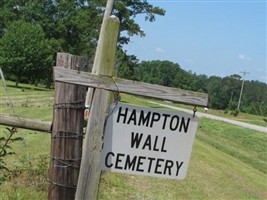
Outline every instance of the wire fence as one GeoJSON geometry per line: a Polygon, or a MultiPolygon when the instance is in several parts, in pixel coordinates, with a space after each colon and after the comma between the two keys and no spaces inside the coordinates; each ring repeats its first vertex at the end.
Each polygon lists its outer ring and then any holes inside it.
{"type": "MultiPolygon", "coordinates": [[[[46,189],[49,183],[48,176],[48,169],[50,160],[52,159],[50,155],[50,146],[49,144],[51,139],[49,135],[45,134],[40,135],[39,133],[37,137],[33,136],[35,132],[27,130],[17,129],[17,133],[11,137],[17,138],[21,138],[21,140],[9,142],[8,146],[10,155],[3,157],[4,166],[0,165],[0,177],[5,177],[6,182],[9,182],[15,188],[22,188],[33,187],[36,189],[46,189]]],[[[4,77],[2,70],[0,69],[1,80],[0,81],[0,112],[8,114],[21,116],[22,115],[31,116],[33,109],[35,112],[33,118],[35,118],[38,113],[41,119],[44,115],[50,115],[49,119],[52,118],[53,106],[53,92],[48,91],[44,92],[41,90],[27,89],[21,88],[9,87],[4,77]]],[[[0,126],[0,138],[4,139],[9,133],[5,126],[0,126]]],[[[2,149],[2,144],[0,140],[0,146],[2,149]]]]}
{"type": "MultiPolygon", "coordinates": [[[[7,158],[7,168],[9,169],[10,177],[7,181],[16,188],[34,187],[36,189],[41,189],[45,187],[46,191],[48,185],[53,185],[53,187],[66,187],[75,189],[77,185],[65,185],[54,180],[50,180],[48,174],[49,163],[54,167],[61,169],[67,169],[71,168],[78,171],[80,167],[81,158],[65,158],[54,155],[50,156],[50,151],[51,141],[63,138],[67,140],[74,140],[72,139],[80,140],[84,137],[84,133],[79,133],[61,130],[51,136],[47,134],[37,134],[39,136],[31,135],[36,132],[18,129],[17,135],[23,139],[12,144],[12,149],[15,153],[7,158]],[[20,181],[14,181],[19,177],[20,181]]],[[[54,92],[46,92],[37,90],[11,87],[2,87],[0,83],[1,90],[0,93],[0,100],[1,112],[6,112],[4,113],[22,117],[29,117],[41,119],[46,118],[52,119],[53,114],[52,114],[55,109],[80,110],[85,110],[85,104],[84,100],[70,103],[62,103],[54,104],[54,92]]],[[[0,138],[4,133],[5,127],[0,125],[0,138]]],[[[70,121],[71,116],[67,117],[66,122],[70,121]]],[[[2,85],[7,85],[4,81],[2,85]]]]}

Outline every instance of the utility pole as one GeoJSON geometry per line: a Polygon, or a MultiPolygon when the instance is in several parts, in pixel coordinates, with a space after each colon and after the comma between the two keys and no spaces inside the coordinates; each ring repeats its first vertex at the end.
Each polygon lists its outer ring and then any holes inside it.
{"type": "Polygon", "coordinates": [[[243,74],[242,78],[243,80],[242,79],[242,84],[239,98],[237,110],[239,110],[241,101],[241,99],[243,91],[244,83],[246,74],[249,74],[249,72],[244,71],[239,73],[243,74]]]}

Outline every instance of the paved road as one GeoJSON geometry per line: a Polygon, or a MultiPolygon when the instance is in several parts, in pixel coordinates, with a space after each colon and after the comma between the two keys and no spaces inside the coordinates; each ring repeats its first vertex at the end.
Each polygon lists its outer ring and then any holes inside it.
{"type": "MultiPolygon", "coordinates": [[[[250,129],[260,132],[265,133],[267,133],[267,128],[265,127],[255,125],[242,122],[237,121],[216,116],[209,114],[197,112],[196,116],[197,115],[199,117],[203,117],[216,120],[221,121],[235,125],[250,129]]],[[[180,108],[173,106],[163,104],[151,101],[147,101],[150,103],[160,105],[160,106],[169,108],[173,109],[178,110],[192,114],[193,114],[193,111],[191,110],[180,108]]]]}

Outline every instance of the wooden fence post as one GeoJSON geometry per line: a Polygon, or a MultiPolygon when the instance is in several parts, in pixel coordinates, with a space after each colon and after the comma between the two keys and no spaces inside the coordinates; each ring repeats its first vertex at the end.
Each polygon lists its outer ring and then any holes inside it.
{"type": "MultiPolygon", "coordinates": [[[[97,197],[97,193],[100,175],[99,162],[100,157],[100,153],[102,146],[102,140],[107,111],[110,105],[110,101],[109,92],[105,90],[101,89],[95,89],[88,121],[84,143],[83,148],[83,152],[80,172],[76,194],[75,199],[78,200],[95,200],[97,197]]],[[[100,48],[102,50],[97,52],[100,54],[95,56],[94,66],[97,65],[96,72],[98,74],[111,76],[113,71],[115,54],[118,34],[119,28],[119,22],[118,18],[114,16],[110,16],[107,20],[107,22],[103,28],[103,38],[101,39],[100,48]]]]}
{"type": "MultiPolygon", "coordinates": [[[[82,153],[83,129],[84,115],[83,116],[84,108],[84,101],[87,87],[70,84],[55,82],[55,89],[54,116],[53,121],[51,139],[51,158],[49,172],[49,182],[50,180],[48,195],[48,200],[73,200],[75,197],[76,188],[77,184],[80,166],[80,162],[82,153]]],[[[87,59],[83,57],[75,56],[65,53],[58,53],[57,58],[56,65],[60,67],[85,71],[87,66],[87,59]]]]}

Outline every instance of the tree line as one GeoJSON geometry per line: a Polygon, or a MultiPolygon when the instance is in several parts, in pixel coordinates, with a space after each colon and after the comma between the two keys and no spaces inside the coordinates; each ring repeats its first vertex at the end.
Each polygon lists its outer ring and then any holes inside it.
{"type": "MultiPolygon", "coordinates": [[[[214,76],[209,76],[202,74],[198,75],[189,71],[183,70],[179,64],[168,61],[161,61],[157,60],[151,61],[143,61],[139,64],[135,56],[131,56],[128,60],[129,64],[121,66],[118,70],[118,76],[129,79],[162,85],[170,87],[175,87],[188,90],[207,93],[209,96],[209,107],[215,109],[220,109],[225,110],[225,112],[231,111],[235,114],[238,114],[239,110],[237,110],[241,89],[243,79],[240,75],[236,74],[224,77],[214,76]]],[[[258,115],[267,116],[267,84],[262,82],[245,80],[244,83],[243,93],[241,98],[240,111],[258,115]]]]}
{"type": "MultiPolygon", "coordinates": [[[[92,62],[94,57],[105,6],[107,0],[70,0],[66,1],[58,0],[44,0],[40,1],[32,0],[0,0],[0,66],[8,77],[10,79],[15,80],[17,84],[20,82],[27,81],[31,83],[37,83],[44,80],[49,88],[52,77],[52,67],[55,63],[56,52],[67,52],[75,55],[86,56],[92,62]]],[[[127,45],[133,35],[145,36],[144,32],[141,28],[135,21],[136,15],[142,15],[144,19],[150,22],[155,21],[156,15],[164,15],[165,11],[159,7],[153,6],[146,1],[138,0],[116,0],[114,4],[112,13],[118,17],[120,21],[120,32],[118,42],[118,47],[121,51],[123,45],[127,45]]],[[[119,55],[126,54],[122,50],[119,55]]]]}
{"type": "MultiPolygon", "coordinates": [[[[107,0],[70,0],[66,1],[58,0],[45,0],[41,1],[31,0],[0,0],[0,66],[4,73],[7,79],[16,81],[16,83],[25,82],[34,84],[39,83],[43,83],[50,88],[52,81],[52,68],[55,64],[56,52],[66,52],[77,55],[85,56],[89,59],[89,63],[92,64],[96,47],[105,6],[107,0]]],[[[144,61],[140,63],[135,55],[129,55],[123,50],[123,46],[128,44],[132,36],[137,35],[142,37],[146,35],[134,18],[139,15],[143,16],[145,21],[154,22],[157,16],[162,16],[166,13],[163,9],[153,6],[146,1],[138,0],[116,0],[114,5],[113,14],[119,18],[120,22],[120,28],[118,42],[118,49],[116,55],[116,72],[119,77],[172,87],[195,91],[204,92],[209,94],[209,107],[216,109],[236,110],[241,87],[242,77],[236,74],[223,78],[216,76],[207,77],[206,75],[199,75],[183,70],[177,63],[173,63],[169,61],[144,61]]],[[[244,91],[242,97],[240,111],[267,116],[267,89],[266,84],[256,81],[245,81],[244,91]]]]}

